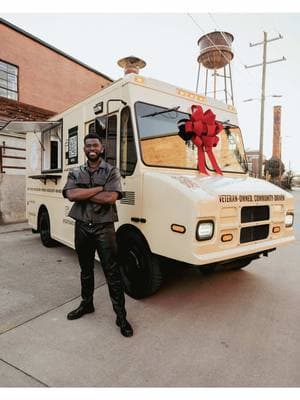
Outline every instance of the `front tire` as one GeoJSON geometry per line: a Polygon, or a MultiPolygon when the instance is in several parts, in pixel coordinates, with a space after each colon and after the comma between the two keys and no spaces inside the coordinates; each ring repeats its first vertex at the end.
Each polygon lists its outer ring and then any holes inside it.
{"type": "Polygon", "coordinates": [[[39,228],[40,236],[42,243],[45,247],[54,247],[58,245],[58,242],[53,239],[52,239],[51,235],[50,226],[50,221],[48,213],[46,210],[43,210],[40,215],[39,222],[39,228]]]}
{"type": "Polygon", "coordinates": [[[125,292],[131,297],[135,299],[141,299],[150,296],[159,290],[163,282],[163,275],[157,257],[152,254],[146,241],[140,233],[129,229],[125,229],[118,232],[117,236],[119,253],[120,269],[124,285],[125,292]]]}

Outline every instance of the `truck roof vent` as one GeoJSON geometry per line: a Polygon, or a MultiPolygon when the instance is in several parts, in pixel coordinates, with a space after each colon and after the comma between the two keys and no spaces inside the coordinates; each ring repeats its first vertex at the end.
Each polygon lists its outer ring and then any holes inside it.
{"type": "Polygon", "coordinates": [[[124,75],[131,73],[133,73],[138,74],[140,69],[144,68],[146,66],[146,62],[141,59],[134,56],[129,56],[118,60],[118,62],[117,62],[120,67],[124,69],[124,75]]]}

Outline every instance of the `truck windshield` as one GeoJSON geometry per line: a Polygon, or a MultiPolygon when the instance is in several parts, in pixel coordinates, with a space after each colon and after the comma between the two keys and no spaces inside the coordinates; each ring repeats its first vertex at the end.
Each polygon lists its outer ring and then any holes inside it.
{"type": "MultiPolygon", "coordinates": [[[[198,156],[197,147],[190,141],[186,142],[179,137],[177,122],[183,119],[189,119],[189,114],[178,111],[178,107],[173,107],[169,108],[138,102],[135,104],[138,132],[140,141],[141,153],[143,161],[146,165],[153,166],[189,169],[197,169],[197,162],[198,156]],[[161,111],[168,110],[165,112],[161,111]]],[[[213,150],[217,161],[222,171],[227,172],[243,173],[247,172],[247,165],[241,133],[239,127],[225,127],[219,135],[220,140],[218,144],[213,150]]],[[[212,170],[212,166],[206,156],[207,169],[212,170]]]]}

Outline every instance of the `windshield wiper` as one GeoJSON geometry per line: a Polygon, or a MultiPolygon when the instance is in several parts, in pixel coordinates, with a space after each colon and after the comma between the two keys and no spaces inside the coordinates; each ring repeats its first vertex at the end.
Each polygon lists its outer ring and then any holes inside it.
{"type": "Polygon", "coordinates": [[[234,124],[229,123],[229,120],[225,120],[227,121],[220,121],[225,128],[231,128],[229,127],[238,128],[238,126],[234,124]]]}
{"type": "Polygon", "coordinates": [[[156,112],[149,114],[147,114],[140,117],[143,118],[155,116],[160,114],[167,113],[171,111],[178,111],[180,107],[181,106],[177,106],[177,107],[170,108],[165,110],[156,112]]]}

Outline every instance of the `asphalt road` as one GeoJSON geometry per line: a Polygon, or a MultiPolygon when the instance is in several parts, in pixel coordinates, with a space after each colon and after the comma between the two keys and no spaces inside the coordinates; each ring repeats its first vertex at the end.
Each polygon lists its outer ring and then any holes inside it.
{"type": "Polygon", "coordinates": [[[300,387],[300,325],[299,321],[300,287],[299,257],[300,253],[300,191],[294,193],[297,202],[296,221],[296,242],[252,263],[248,268],[235,272],[222,272],[207,276],[192,271],[180,270],[170,274],[165,285],[158,294],[142,301],[137,301],[127,297],[128,316],[135,330],[133,338],[123,338],[115,324],[106,284],[99,263],[96,269],[95,313],[87,315],[76,321],[68,321],[65,314],[79,304],[79,269],[75,252],[63,246],[51,249],[43,248],[38,235],[34,235],[23,225],[1,227],[0,235],[0,387],[244,387],[300,387]]]}

